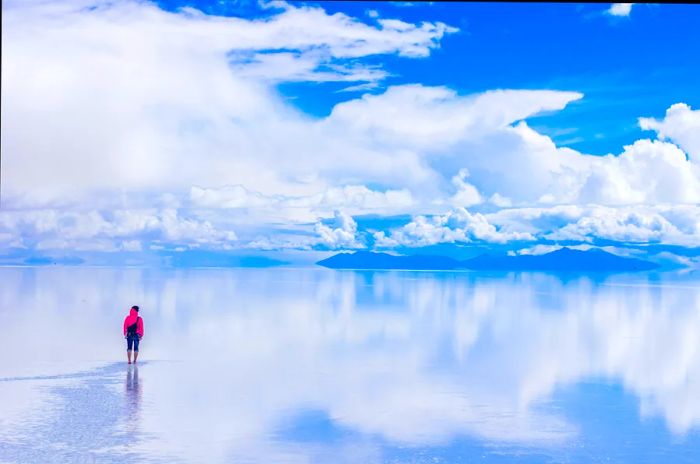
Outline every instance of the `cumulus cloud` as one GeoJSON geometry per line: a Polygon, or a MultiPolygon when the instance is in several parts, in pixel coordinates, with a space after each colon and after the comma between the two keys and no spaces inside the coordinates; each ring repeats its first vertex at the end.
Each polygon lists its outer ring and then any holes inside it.
{"type": "Polygon", "coordinates": [[[605,204],[623,204],[667,202],[693,204],[700,202],[700,171],[699,166],[689,161],[685,153],[676,145],[660,141],[638,140],[633,144],[625,147],[624,151],[618,156],[609,155],[597,158],[589,157],[587,165],[588,175],[578,188],[578,198],[573,198],[581,202],[605,204]]]}
{"type": "Polygon", "coordinates": [[[318,219],[310,228],[285,225],[274,228],[266,227],[259,233],[244,239],[240,237],[237,248],[258,251],[273,251],[285,253],[295,253],[293,259],[297,262],[308,263],[312,262],[314,256],[325,257],[325,254],[317,254],[331,250],[358,249],[366,247],[363,233],[358,231],[357,224],[349,214],[336,211],[331,219],[318,219]]]}
{"type": "Polygon", "coordinates": [[[580,203],[595,203],[607,205],[662,202],[697,203],[700,199],[700,173],[698,166],[688,160],[684,152],[676,144],[660,141],[640,140],[628,146],[618,155],[596,156],[588,155],[566,148],[558,148],[550,138],[536,132],[523,122],[483,136],[467,139],[459,143],[456,149],[470,156],[437,159],[435,163],[456,170],[460,164],[469,168],[471,182],[482,195],[510,198],[513,205],[580,203]]]}
{"type": "MultiPolygon", "coordinates": [[[[682,103],[671,106],[663,119],[640,118],[640,128],[657,131],[657,140],[638,140],[614,154],[596,156],[557,146],[552,139],[530,128],[525,119],[544,112],[560,110],[584,98],[580,92],[549,90],[496,90],[465,96],[445,86],[399,85],[336,104],[327,117],[310,118],[281,97],[274,84],[281,81],[353,81],[346,93],[376,88],[389,70],[364,64],[362,57],[391,54],[409,59],[428,56],[454,28],[441,23],[411,23],[389,18],[373,19],[371,24],[343,14],[329,14],[321,8],[274,2],[264,17],[249,19],[210,16],[189,8],[169,13],[148,2],[11,2],[4,4],[2,82],[3,208],[11,213],[53,210],[57,216],[68,210],[81,217],[97,212],[103,232],[122,227],[108,211],[177,211],[174,223],[200,230],[211,228],[213,246],[223,245],[220,233],[258,225],[261,237],[241,245],[282,243],[271,235],[280,224],[301,225],[298,238],[284,237],[284,247],[350,244],[337,238],[351,233],[348,223],[332,228],[316,220],[333,218],[337,209],[350,216],[411,214],[415,219],[398,230],[378,232],[379,244],[424,244],[464,240],[502,243],[561,234],[587,241],[599,236],[692,243],[693,219],[684,214],[643,208],[656,204],[695,205],[700,204],[699,112],[682,103]],[[523,219],[533,209],[542,212],[526,225],[523,219]],[[544,218],[560,223],[561,232],[549,227],[544,218]],[[504,213],[484,213],[500,207],[504,213]]],[[[16,222],[4,229],[3,244],[43,240],[46,244],[56,229],[44,233],[16,222]]],[[[167,234],[165,225],[159,239],[205,244],[195,233],[167,234]]],[[[122,238],[134,248],[137,235],[122,238]]]]}
{"type": "MultiPolygon", "coordinates": [[[[664,216],[662,211],[652,208],[616,208],[595,207],[587,209],[579,218],[559,229],[546,234],[546,238],[558,240],[570,240],[591,241],[595,239],[605,239],[628,243],[661,243],[694,246],[700,245],[700,238],[698,224],[686,231],[681,230],[664,216]]],[[[688,213],[697,216],[698,208],[694,208],[688,213]]]]}
{"type": "Polygon", "coordinates": [[[634,3],[613,3],[607,11],[606,9],[606,13],[613,16],[624,17],[628,17],[630,14],[634,3]]]}
{"type": "Polygon", "coordinates": [[[196,208],[225,209],[239,209],[254,210],[257,218],[289,222],[311,222],[319,216],[332,217],[336,209],[342,209],[350,214],[373,213],[389,214],[404,211],[413,205],[414,201],[410,191],[405,189],[379,191],[370,189],[363,185],[347,185],[340,187],[328,187],[317,193],[301,196],[268,195],[248,189],[240,185],[217,188],[204,188],[195,186],[190,189],[189,205],[196,208]]]}
{"type": "Polygon", "coordinates": [[[234,231],[217,229],[210,222],[182,215],[175,209],[157,210],[63,211],[52,210],[8,211],[0,212],[0,232],[21,242],[24,247],[30,246],[37,249],[72,249],[82,251],[131,251],[140,250],[144,241],[150,244],[171,246],[182,245],[192,248],[200,247],[226,249],[235,244],[237,237],[234,231]]]}
{"type": "Polygon", "coordinates": [[[331,226],[318,222],[315,227],[315,231],[320,237],[320,241],[331,249],[346,248],[361,248],[364,246],[358,241],[357,232],[357,224],[353,218],[344,212],[336,211],[334,217],[334,221],[331,226]]]}
{"type": "Polygon", "coordinates": [[[543,112],[563,109],[567,104],[583,97],[581,93],[540,90],[535,91],[519,90],[497,90],[475,95],[462,96],[447,87],[427,87],[416,83],[389,87],[385,92],[379,95],[366,94],[359,99],[341,103],[335,106],[325,124],[368,135],[377,143],[430,153],[454,146],[458,141],[496,131],[524,118],[543,112]]]}
{"type": "Polygon", "coordinates": [[[410,58],[427,56],[453,28],[440,23],[409,24],[401,21],[369,25],[340,13],[329,15],[322,8],[282,4],[283,10],[264,19],[212,17],[190,9],[171,14],[147,2],[128,1],[115,3],[10,3],[3,6],[3,78],[2,137],[4,156],[4,197],[16,202],[49,204],[74,193],[101,190],[187,189],[193,185],[215,186],[240,184],[249,187],[253,178],[258,190],[268,194],[302,194],[319,189],[320,181],[309,181],[309,176],[337,173],[355,178],[342,183],[358,183],[359,173],[369,169],[369,178],[381,181],[391,163],[417,176],[425,175],[414,156],[399,157],[360,147],[320,130],[315,122],[285,103],[261,75],[283,80],[376,80],[385,76],[382,70],[363,66],[356,58],[388,53],[410,58]]]}
{"type": "Polygon", "coordinates": [[[505,232],[499,230],[481,213],[472,214],[464,208],[457,208],[443,215],[418,216],[401,228],[391,231],[388,235],[381,231],[374,234],[377,246],[393,247],[398,245],[407,246],[422,246],[440,243],[469,242],[477,241],[499,243],[517,240],[534,240],[533,236],[527,232],[523,233],[515,231],[505,232]]]}
{"type": "Polygon", "coordinates": [[[268,206],[280,201],[277,197],[266,196],[258,192],[251,191],[240,185],[235,185],[219,188],[202,188],[194,185],[190,190],[190,199],[194,205],[201,207],[234,208],[268,206]]]}
{"type": "Polygon", "coordinates": [[[551,240],[577,240],[589,242],[599,239],[611,240],[628,243],[661,243],[688,246],[700,246],[700,208],[696,205],[672,205],[622,206],[616,207],[596,205],[560,205],[548,208],[520,208],[504,209],[487,215],[487,219],[505,231],[520,231],[529,232],[540,238],[551,240]]]}
{"type": "MultiPolygon", "coordinates": [[[[663,202],[696,203],[700,200],[700,172],[697,165],[689,161],[681,148],[672,142],[640,140],[626,147],[620,155],[594,156],[556,146],[552,140],[529,127],[522,119],[544,111],[560,109],[583,96],[574,92],[528,91],[495,91],[473,96],[460,96],[446,88],[405,85],[391,88],[379,95],[365,95],[361,98],[338,104],[324,124],[341,127],[375,147],[389,148],[401,153],[415,153],[423,164],[428,167],[426,182],[413,184],[413,188],[434,195],[444,195],[449,191],[446,180],[464,182],[464,173],[469,172],[468,205],[478,202],[475,192],[492,199],[493,203],[520,205],[540,203],[596,203],[608,205],[663,202]]],[[[684,140],[692,139],[693,129],[697,126],[692,118],[686,116],[683,120],[684,140]]],[[[681,127],[674,112],[666,121],[669,127],[681,127]]]]}
{"type": "MultiPolygon", "coordinates": [[[[429,216],[418,216],[405,225],[386,232],[375,232],[376,245],[385,247],[406,246],[413,247],[431,245],[439,243],[501,243],[531,241],[558,242],[556,241],[580,242],[584,250],[588,244],[601,240],[608,240],[628,244],[648,243],[669,244],[692,247],[700,246],[700,207],[693,205],[626,206],[617,207],[594,205],[560,205],[552,207],[520,208],[505,208],[492,213],[472,213],[464,208],[457,208],[445,214],[429,216]]],[[[543,248],[539,248],[535,245],[526,248],[533,250],[554,250],[551,245],[542,244],[543,248]]]]}
{"type": "Polygon", "coordinates": [[[452,182],[457,190],[455,194],[450,199],[451,203],[456,206],[470,206],[481,203],[483,201],[477,189],[465,180],[469,176],[468,169],[462,168],[457,175],[452,178],[452,182]]]}
{"type": "Polygon", "coordinates": [[[659,120],[652,118],[640,118],[639,123],[640,127],[645,130],[653,130],[657,132],[659,138],[662,140],[668,139],[674,142],[686,152],[696,164],[700,164],[700,110],[692,110],[689,105],[682,103],[677,103],[667,109],[664,120],[659,120]]]}

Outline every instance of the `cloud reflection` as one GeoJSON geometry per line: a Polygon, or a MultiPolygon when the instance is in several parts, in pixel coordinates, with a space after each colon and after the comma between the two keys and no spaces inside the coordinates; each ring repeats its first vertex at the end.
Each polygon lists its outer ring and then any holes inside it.
{"type": "MultiPolygon", "coordinates": [[[[640,400],[640,417],[662,417],[671,433],[685,435],[700,424],[700,287],[689,277],[668,276],[657,282],[658,277],[560,277],[537,273],[509,274],[378,272],[338,272],[321,270],[176,270],[39,268],[0,270],[3,308],[0,319],[18,353],[3,366],[1,388],[22,380],[6,380],[30,373],[74,372],[124,358],[120,329],[124,308],[140,303],[147,330],[141,346],[142,374],[148,377],[148,388],[143,390],[138,368],[116,365],[122,379],[126,411],[112,420],[114,426],[125,425],[128,447],[116,442],[102,452],[129,452],[158,461],[166,449],[171,460],[221,462],[233,459],[266,462],[301,462],[320,451],[309,444],[302,446],[283,427],[304,411],[322,411],[330,425],[362,437],[365,462],[381,460],[380,441],[405,446],[442,446],[464,436],[489,444],[507,444],[545,449],[566,445],[582,433],[576,420],[550,404],[562,388],[598,379],[617,383],[640,400]],[[64,334],[79,332],[81,349],[75,354],[75,339],[64,334]]],[[[11,414],[10,420],[17,431],[40,412],[27,408],[24,414],[11,414]]],[[[106,426],[104,419],[96,433],[125,437],[106,426]]],[[[48,424],[62,422],[59,417],[41,417],[48,424]]],[[[37,401],[48,401],[40,390],[33,391],[37,401]]],[[[109,374],[98,374],[109,384],[109,374]]]]}

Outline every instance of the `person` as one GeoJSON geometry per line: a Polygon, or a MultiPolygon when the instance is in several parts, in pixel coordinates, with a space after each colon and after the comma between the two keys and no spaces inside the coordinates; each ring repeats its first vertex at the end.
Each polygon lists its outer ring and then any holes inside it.
{"type": "Polygon", "coordinates": [[[143,320],[139,315],[139,306],[132,306],[129,315],[125,318],[123,328],[123,334],[127,341],[127,350],[128,364],[132,364],[132,347],[133,349],[133,363],[135,364],[137,361],[139,349],[139,343],[144,333],[143,320]]]}

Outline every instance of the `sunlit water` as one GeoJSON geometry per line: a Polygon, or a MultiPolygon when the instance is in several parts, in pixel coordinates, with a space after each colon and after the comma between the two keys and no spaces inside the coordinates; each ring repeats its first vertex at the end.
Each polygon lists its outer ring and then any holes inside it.
{"type": "Polygon", "coordinates": [[[592,276],[487,273],[356,272],[319,269],[210,269],[166,270],[51,267],[42,268],[0,268],[0,325],[3,334],[0,378],[0,462],[149,462],[364,463],[387,462],[660,462],[696,462],[700,457],[700,276],[691,274],[592,276]],[[130,305],[140,304],[146,329],[138,367],[127,367],[121,324],[130,305]]]}

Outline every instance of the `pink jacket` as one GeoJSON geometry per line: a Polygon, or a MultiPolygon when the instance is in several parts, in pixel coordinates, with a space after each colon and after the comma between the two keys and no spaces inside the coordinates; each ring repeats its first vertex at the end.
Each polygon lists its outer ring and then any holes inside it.
{"type": "Polygon", "coordinates": [[[142,318],[138,316],[138,311],[132,308],[129,315],[125,318],[123,328],[124,337],[127,335],[127,328],[135,323],[137,324],[136,332],[139,338],[143,337],[144,331],[143,322],[142,318]]]}

